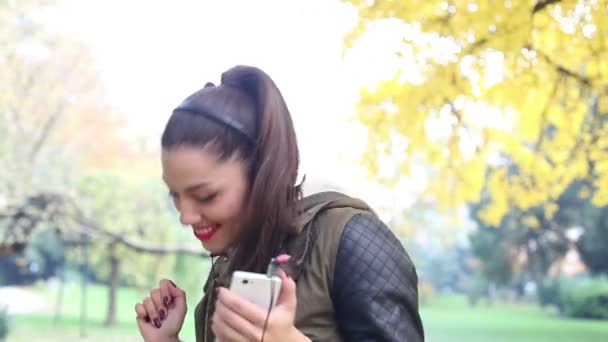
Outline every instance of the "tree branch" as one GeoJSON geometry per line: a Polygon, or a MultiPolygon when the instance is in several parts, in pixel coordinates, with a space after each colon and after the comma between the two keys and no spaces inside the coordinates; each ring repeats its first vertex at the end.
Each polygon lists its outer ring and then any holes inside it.
{"type": "Polygon", "coordinates": [[[86,224],[81,226],[83,232],[90,236],[99,236],[110,239],[113,242],[121,244],[130,249],[136,252],[162,255],[163,254],[183,254],[204,257],[209,257],[208,253],[199,248],[193,248],[181,246],[156,246],[143,244],[143,243],[130,240],[119,234],[107,231],[94,225],[86,224]]]}
{"type": "Polygon", "coordinates": [[[38,153],[50,134],[52,129],[55,125],[63,113],[65,105],[62,103],[54,114],[53,113],[45,123],[43,127],[40,135],[36,141],[30,153],[30,161],[33,161],[38,153]]]}
{"type": "Polygon", "coordinates": [[[540,150],[540,148],[544,141],[546,137],[547,119],[548,112],[555,98],[556,98],[557,92],[562,81],[562,78],[559,78],[554,84],[550,94],[546,102],[540,115],[541,116],[540,133],[535,145],[534,149],[537,154],[540,150]]]}
{"type": "Polygon", "coordinates": [[[589,78],[568,69],[554,61],[550,56],[541,51],[536,49],[532,44],[528,48],[529,50],[534,51],[541,57],[549,64],[553,66],[557,72],[568,77],[573,78],[577,80],[585,86],[590,87],[592,86],[591,81],[589,78]]]}
{"type": "Polygon", "coordinates": [[[21,121],[20,112],[14,106],[10,106],[12,107],[7,111],[13,116],[12,119],[16,127],[19,134],[19,135],[23,137],[25,131],[23,125],[21,121]]]}
{"type": "Polygon", "coordinates": [[[533,15],[541,11],[548,6],[562,1],[560,0],[541,0],[543,1],[538,1],[535,5],[532,10],[532,13],[533,15]]]}
{"type": "Polygon", "coordinates": [[[0,225],[0,256],[14,249],[18,246],[28,244],[35,227],[42,220],[50,220],[57,227],[66,227],[66,222],[58,222],[66,218],[70,220],[70,225],[73,229],[66,228],[60,231],[61,239],[69,244],[79,244],[81,234],[83,233],[90,237],[105,239],[111,243],[118,243],[136,252],[162,255],[167,254],[184,254],[209,258],[209,254],[200,248],[196,248],[180,246],[157,246],[131,240],[123,235],[106,230],[86,218],[72,200],[60,196],[52,197],[40,195],[29,199],[15,214],[0,212],[0,218],[12,220],[7,226],[9,230],[0,225]],[[43,219],[39,213],[28,212],[26,208],[31,207],[44,212],[51,210],[50,205],[56,205],[61,207],[61,212],[51,212],[47,219],[43,219]],[[30,220],[30,224],[24,227],[17,224],[20,218],[26,218],[30,220]],[[20,232],[21,236],[17,236],[20,232]]]}

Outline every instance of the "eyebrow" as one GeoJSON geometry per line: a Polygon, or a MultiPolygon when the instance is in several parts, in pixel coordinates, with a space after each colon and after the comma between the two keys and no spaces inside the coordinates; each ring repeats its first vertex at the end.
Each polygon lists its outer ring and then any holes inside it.
{"type": "Polygon", "coordinates": [[[200,182],[202,183],[195,184],[186,188],[186,192],[192,192],[197,190],[201,188],[204,188],[208,186],[208,183],[206,182],[200,182]]]}

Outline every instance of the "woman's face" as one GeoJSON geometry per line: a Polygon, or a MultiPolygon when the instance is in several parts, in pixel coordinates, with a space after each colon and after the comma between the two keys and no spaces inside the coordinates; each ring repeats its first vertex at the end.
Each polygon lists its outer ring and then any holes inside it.
{"type": "Polygon", "coordinates": [[[210,148],[181,146],[162,150],[162,160],[163,178],[168,187],[176,207],[180,214],[180,220],[182,224],[191,226],[195,237],[202,242],[203,247],[213,254],[224,252],[234,243],[238,235],[248,186],[245,167],[239,159],[231,158],[225,161],[220,161],[217,154],[210,148]]]}

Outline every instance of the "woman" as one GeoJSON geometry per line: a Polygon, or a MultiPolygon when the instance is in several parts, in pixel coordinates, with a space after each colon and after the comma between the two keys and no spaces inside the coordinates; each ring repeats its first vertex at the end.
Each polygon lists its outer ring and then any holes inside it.
{"type": "MultiPolygon", "coordinates": [[[[205,295],[195,310],[196,341],[246,341],[424,341],[423,329],[418,310],[416,271],[407,254],[397,239],[364,202],[336,193],[324,193],[302,198],[301,185],[296,185],[299,158],[295,132],[290,114],[279,90],[267,74],[254,67],[238,66],[223,73],[219,87],[210,83],[189,97],[173,111],[162,136],[162,160],[163,176],[184,225],[191,226],[194,235],[213,256],[213,266],[204,289],[205,295]],[[270,260],[283,252],[292,256],[281,272],[282,284],[277,304],[269,313],[244,300],[228,289],[232,272],[236,270],[265,273],[270,260]]],[[[186,313],[185,293],[169,280],[162,280],[146,299],[136,305],[138,327],[145,341],[176,341],[186,313]]]]}

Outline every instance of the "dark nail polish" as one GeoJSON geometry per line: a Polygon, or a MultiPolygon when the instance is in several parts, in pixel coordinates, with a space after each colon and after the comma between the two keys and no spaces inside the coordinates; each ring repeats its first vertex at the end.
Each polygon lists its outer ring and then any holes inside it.
{"type": "Polygon", "coordinates": [[[160,328],[161,326],[160,320],[158,318],[154,318],[154,324],[156,328],[160,328]]]}
{"type": "Polygon", "coordinates": [[[177,287],[175,283],[171,280],[168,281],[174,286],[172,287],[177,287]]]}
{"type": "Polygon", "coordinates": [[[170,302],[169,298],[166,296],[164,296],[163,299],[164,304],[167,308],[169,306],[170,302]]]}
{"type": "Polygon", "coordinates": [[[166,317],[165,312],[162,308],[159,312],[159,314],[160,320],[164,320],[166,317]]]}
{"type": "Polygon", "coordinates": [[[145,322],[150,323],[150,319],[149,316],[147,316],[144,318],[145,322]]]}

